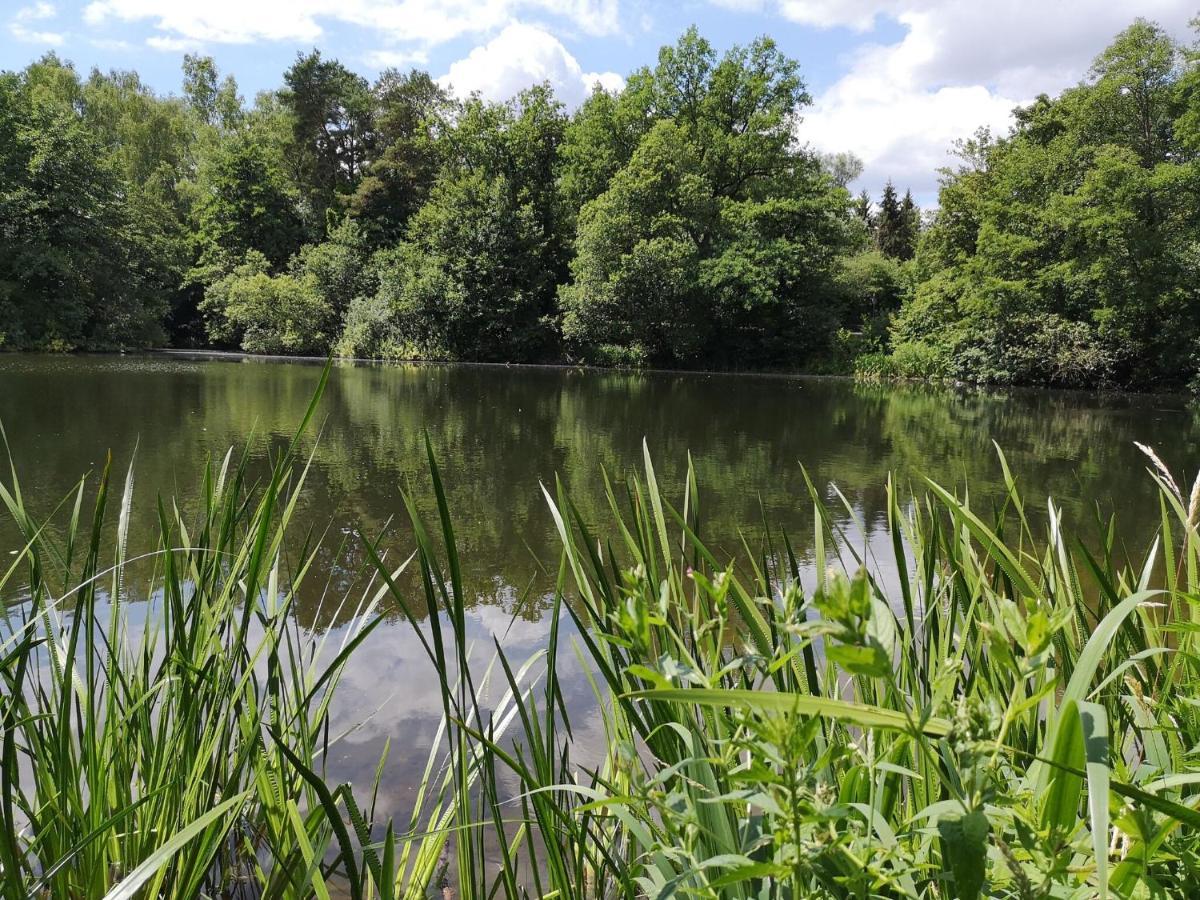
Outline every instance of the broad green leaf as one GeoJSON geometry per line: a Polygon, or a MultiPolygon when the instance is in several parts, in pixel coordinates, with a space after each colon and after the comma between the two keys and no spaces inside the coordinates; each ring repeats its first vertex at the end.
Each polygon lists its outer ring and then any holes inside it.
{"type": "Polygon", "coordinates": [[[911,719],[900,711],[843,700],[792,693],[736,689],[668,689],[633,692],[627,696],[633,698],[696,704],[701,706],[746,708],[760,712],[788,713],[817,716],[867,727],[913,732],[914,728],[930,736],[940,737],[950,733],[950,722],[941,718],[911,719]]]}
{"type": "Polygon", "coordinates": [[[942,842],[943,869],[952,877],[952,896],[958,900],[975,900],[981,895],[986,877],[987,841],[989,830],[988,820],[982,811],[974,810],[963,815],[943,816],[938,822],[938,829],[942,842]]]}

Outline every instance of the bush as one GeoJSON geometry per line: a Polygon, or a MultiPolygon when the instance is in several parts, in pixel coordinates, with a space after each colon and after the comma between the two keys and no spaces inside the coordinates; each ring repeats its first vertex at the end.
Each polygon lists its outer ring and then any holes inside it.
{"type": "Polygon", "coordinates": [[[298,278],[311,277],[318,291],[334,315],[341,319],[355,297],[373,294],[378,288],[377,272],[369,264],[369,252],[362,228],[353,220],[347,220],[330,232],[327,240],[321,243],[305,245],[289,263],[289,272],[298,278]]]}
{"type": "Polygon", "coordinates": [[[888,323],[892,315],[900,309],[910,289],[905,266],[898,261],[874,250],[843,258],[837,273],[837,283],[842,299],[843,311],[842,320],[852,328],[872,337],[886,340],[888,323]]]}
{"type": "Polygon", "coordinates": [[[1114,361],[1112,355],[1101,343],[1094,330],[1085,323],[1070,321],[1054,314],[1042,313],[1012,316],[994,320],[975,330],[959,344],[953,364],[954,373],[962,379],[978,383],[1009,384],[1032,384],[1065,387],[1082,387],[1103,385],[1111,379],[1114,361]]]}
{"type": "Polygon", "coordinates": [[[898,377],[909,378],[945,378],[949,373],[949,361],[942,350],[933,345],[921,342],[906,342],[896,346],[892,353],[892,364],[898,377]]]}
{"type": "Polygon", "coordinates": [[[267,260],[253,251],[241,265],[209,286],[200,305],[210,337],[216,342],[254,353],[323,354],[329,349],[337,321],[335,313],[322,296],[314,276],[270,275],[267,270],[267,260]]]}
{"type": "Polygon", "coordinates": [[[381,359],[388,358],[398,358],[409,355],[403,352],[397,332],[391,305],[384,295],[378,293],[367,296],[358,296],[351,301],[347,310],[342,333],[334,348],[339,356],[381,359]]]}

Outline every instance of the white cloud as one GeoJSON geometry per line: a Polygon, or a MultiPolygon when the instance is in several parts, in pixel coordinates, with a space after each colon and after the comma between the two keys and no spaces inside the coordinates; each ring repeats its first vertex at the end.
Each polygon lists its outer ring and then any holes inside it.
{"type": "Polygon", "coordinates": [[[55,17],[56,13],[56,7],[52,3],[41,1],[25,7],[18,10],[15,16],[15,20],[21,22],[43,20],[55,17]]]}
{"type": "Polygon", "coordinates": [[[116,51],[126,51],[130,50],[134,47],[127,41],[119,39],[101,38],[89,38],[88,43],[92,46],[101,49],[116,51]]]}
{"type": "Polygon", "coordinates": [[[243,43],[260,40],[316,41],[323,34],[322,22],[349,24],[368,29],[389,43],[411,42],[427,48],[466,35],[487,34],[513,21],[518,13],[528,11],[552,15],[592,35],[613,34],[618,28],[618,0],[171,0],[92,0],[85,8],[85,19],[94,26],[112,18],[127,21],[150,20],[166,37],[208,42],[243,43]]]}
{"type": "Polygon", "coordinates": [[[376,69],[393,68],[401,68],[424,65],[428,63],[428,53],[422,50],[402,51],[385,49],[368,51],[362,58],[364,63],[376,69]]]}
{"type": "Polygon", "coordinates": [[[23,42],[54,46],[64,44],[65,36],[59,32],[31,28],[30,23],[38,22],[53,18],[57,15],[56,7],[51,3],[41,0],[17,10],[9,24],[9,32],[16,39],[23,42]]]}
{"type": "Polygon", "coordinates": [[[542,28],[531,25],[516,23],[508,26],[486,44],[476,47],[464,58],[452,64],[439,82],[462,96],[477,92],[486,99],[499,101],[508,99],[526,87],[547,81],[555,88],[556,95],[570,108],[578,107],[598,82],[605,90],[616,91],[624,87],[624,78],[613,72],[585,73],[578,62],[558,39],[542,28]]]}
{"type": "Polygon", "coordinates": [[[187,38],[181,38],[166,36],[151,36],[146,39],[146,45],[154,49],[166,52],[183,53],[190,52],[202,46],[200,41],[187,38]]]}
{"type": "MultiPolygon", "coordinates": [[[[817,97],[801,128],[801,137],[823,151],[851,151],[865,161],[865,175],[855,184],[876,194],[889,177],[902,189],[908,186],[926,204],[936,197],[937,169],[953,162],[947,153],[955,140],[967,137],[982,125],[1002,133],[1011,125],[1011,110],[1043,92],[1055,93],[1084,77],[1093,59],[1116,34],[1131,23],[1135,11],[1107,0],[1012,0],[990,3],[959,0],[713,0],[724,3],[769,2],[777,14],[804,24],[865,29],[887,16],[906,28],[905,36],[894,44],[861,44],[847,61],[848,71],[817,97]]],[[[1186,0],[1142,0],[1136,12],[1183,36],[1193,11],[1186,0]]]]}

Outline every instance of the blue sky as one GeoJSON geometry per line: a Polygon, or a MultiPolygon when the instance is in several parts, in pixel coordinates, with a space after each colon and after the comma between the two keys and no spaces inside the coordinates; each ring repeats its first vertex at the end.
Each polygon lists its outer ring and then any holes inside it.
{"type": "Polygon", "coordinates": [[[577,102],[595,81],[614,88],[629,71],[653,60],[658,48],[693,23],[720,49],[768,33],[800,64],[814,100],[799,135],[819,150],[854,152],[866,165],[857,186],[876,192],[889,177],[928,204],[936,195],[936,168],[948,164],[950,143],[982,126],[1005,129],[1013,106],[1078,81],[1112,36],[1141,14],[1185,37],[1194,0],[898,0],[532,0],[0,0],[0,68],[17,69],[52,49],[81,69],[134,68],[159,92],[179,91],[181,55],[190,51],[212,54],[223,72],[233,73],[248,100],[259,90],[275,87],[296,53],[315,46],[370,78],[387,65],[424,67],[463,94],[473,90],[499,100],[528,84],[548,78],[569,105],[577,102]]]}

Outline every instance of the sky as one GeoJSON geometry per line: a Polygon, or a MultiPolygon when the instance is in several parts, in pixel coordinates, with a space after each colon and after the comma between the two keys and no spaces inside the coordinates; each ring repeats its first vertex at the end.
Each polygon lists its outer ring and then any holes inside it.
{"type": "Polygon", "coordinates": [[[578,104],[596,83],[616,90],[630,71],[654,61],[658,49],[693,24],[720,50],[767,33],[800,65],[814,103],[805,111],[798,138],[823,152],[852,152],[864,162],[864,175],[851,186],[877,194],[888,179],[926,205],[935,202],[939,168],[952,164],[951,145],[983,126],[1002,133],[1010,123],[1012,109],[1043,92],[1054,93],[1084,78],[1093,58],[1137,15],[1150,19],[1190,42],[1189,19],[1197,13],[1197,0],[731,0],[211,0],[0,0],[0,68],[18,69],[52,49],[82,70],[134,69],[159,92],[179,92],[181,56],[189,51],[212,55],[223,73],[233,73],[248,100],[261,90],[277,87],[296,54],[315,47],[370,78],[386,67],[424,68],[463,95],[476,90],[489,99],[505,99],[527,85],[549,79],[569,108],[578,104]]]}

